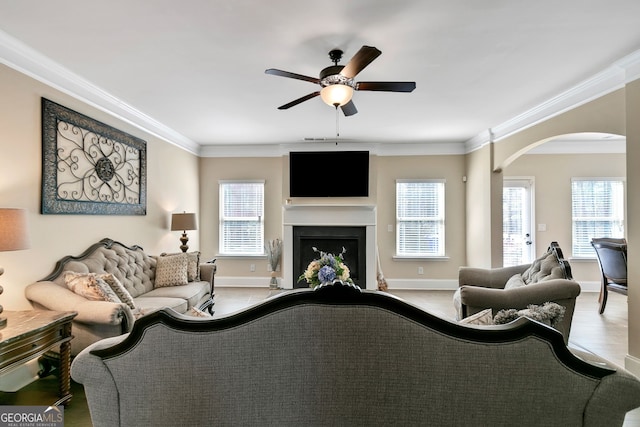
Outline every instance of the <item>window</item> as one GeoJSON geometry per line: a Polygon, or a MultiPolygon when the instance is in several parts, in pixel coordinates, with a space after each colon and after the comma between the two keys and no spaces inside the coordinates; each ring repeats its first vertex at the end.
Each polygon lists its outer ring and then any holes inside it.
{"type": "Polygon", "coordinates": [[[397,180],[396,185],[396,252],[397,256],[416,257],[444,256],[444,180],[397,180]]]}
{"type": "Polygon", "coordinates": [[[219,206],[220,218],[219,249],[221,254],[236,255],[264,255],[264,181],[221,181],[219,186],[220,208],[219,206]]]}
{"type": "Polygon", "coordinates": [[[594,252],[590,242],[593,237],[624,237],[624,181],[618,178],[610,179],[603,178],[593,179],[581,179],[573,178],[572,183],[572,256],[577,257],[594,257],[594,252]]]}

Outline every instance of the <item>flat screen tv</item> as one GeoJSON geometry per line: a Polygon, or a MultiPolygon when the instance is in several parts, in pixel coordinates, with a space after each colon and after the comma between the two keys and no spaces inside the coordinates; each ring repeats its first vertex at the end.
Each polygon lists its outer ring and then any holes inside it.
{"type": "Polygon", "coordinates": [[[369,151],[323,151],[321,152],[290,152],[289,156],[290,166],[290,197],[369,197],[369,151]]]}

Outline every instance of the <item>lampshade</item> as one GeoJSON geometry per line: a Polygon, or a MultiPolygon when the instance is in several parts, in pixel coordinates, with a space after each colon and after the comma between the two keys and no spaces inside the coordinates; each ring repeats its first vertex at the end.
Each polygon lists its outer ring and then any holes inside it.
{"type": "Polygon", "coordinates": [[[197,230],[196,215],[195,213],[172,213],[171,230],[176,231],[180,230],[184,231],[189,230],[197,230]]]}
{"type": "Polygon", "coordinates": [[[346,104],[351,100],[353,93],[353,89],[351,86],[340,84],[332,84],[321,89],[320,94],[323,101],[327,104],[331,106],[342,106],[346,104]]]}
{"type": "Polygon", "coordinates": [[[24,209],[4,208],[0,208],[0,251],[12,251],[26,249],[30,247],[30,243],[27,220],[27,211],[24,209]]]}

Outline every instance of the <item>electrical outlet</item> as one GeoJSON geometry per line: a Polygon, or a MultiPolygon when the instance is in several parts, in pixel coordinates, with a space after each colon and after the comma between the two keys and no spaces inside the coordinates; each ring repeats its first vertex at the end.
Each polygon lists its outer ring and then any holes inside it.
{"type": "Polygon", "coordinates": [[[254,264],[250,264],[250,270],[251,272],[255,272],[256,270],[256,265],[254,264]]]}
{"type": "Polygon", "coordinates": [[[394,230],[394,226],[392,224],[388,224],[388,232],[393,232],[394,230]]]}
{"type": "Polygon", "coordinates": [[[420,266],[419,268],[418,266],[418,273],[419,275],[423,275],[424,273],[424,268],[420,266]]]}

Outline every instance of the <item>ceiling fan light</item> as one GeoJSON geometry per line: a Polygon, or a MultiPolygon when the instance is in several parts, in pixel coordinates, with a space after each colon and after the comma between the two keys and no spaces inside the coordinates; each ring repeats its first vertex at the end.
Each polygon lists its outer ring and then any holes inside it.
{"type": "Polygon", "coordinates": [[[351,86],[340,84],[332,84],[321,89],[320,94],[323,101],[327,104],[331,106],[342,106],[346,104],[351,100],[353,93],[353,89],[351,86]]]}

